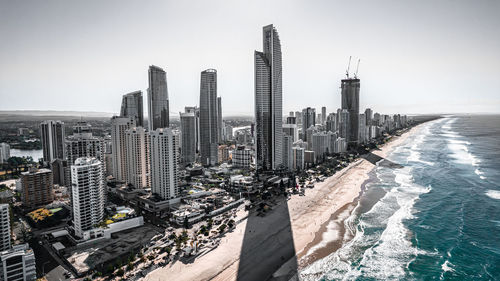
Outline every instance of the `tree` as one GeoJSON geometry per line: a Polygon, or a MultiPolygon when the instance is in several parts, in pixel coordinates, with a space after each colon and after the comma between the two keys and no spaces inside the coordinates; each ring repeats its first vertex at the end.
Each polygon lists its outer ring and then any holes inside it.
{"type": "Polygon", "coordinates": [[[106,273],[107,272],[108,274],[112,274],[114,270],[114,268],[113,264],[109,264],[107,267],[106,273]]]}
{"type": "Polygon", "coordinates": [[[225,230],[227,226],[225,224],[221,224],[223,225],[220,225],[218,229],[220,233],[224,232],[224,230],[225,230]]]}
{"type": "Polygon", "coordinates": [[[116,275],[122,277],[124,275],[124,271],[121,267],[116,273],[116,275]]]}

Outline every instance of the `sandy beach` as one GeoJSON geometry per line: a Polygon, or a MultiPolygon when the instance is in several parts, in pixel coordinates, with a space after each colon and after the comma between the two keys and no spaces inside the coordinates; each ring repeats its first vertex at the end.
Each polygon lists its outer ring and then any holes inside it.
{"type": "MultiPolygon", "coordinates": [[[[238,212],[238,218],[249,217],[240,222],[233,231],[226,234],[217,248],[187,264],[178,261],[151,272],[141,280],[262,280],[271,278],[277,280],[287,280],[294,275],[297,270],[334,251],[339,247],[338,242],[340,237],[344,236],[343,222],[350,214],[358,197],[362,191],[363,185],[369,178],[369,173],[375,166],[371,162],[364,159],[358,159],[347,167],[320,183],[316,183],[314,189],[307,189],[304,196],[293,196],[289,201],[278,202],[271,212],[264,217],[258,217],[241,209],[238,212]]],[[[416,126],[401,136],[392,138],[392,140],[372,153],[385,158],[393,149],[419,130],[420,126],[416,126]]]]}

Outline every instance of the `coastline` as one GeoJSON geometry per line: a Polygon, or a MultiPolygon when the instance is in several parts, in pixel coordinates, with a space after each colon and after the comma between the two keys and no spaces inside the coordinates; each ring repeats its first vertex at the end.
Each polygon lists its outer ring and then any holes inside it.
{"type": "MultiPolygon", "coordinates": [[[[345,234],[344,221],[350,216],[363,192],[364,186],[369,180],[369,173],[374,169],[375,165],[364,159],[360,158],[348,166],[322,182],[316,183],[314,189],[306,189],[306,196],[293,196],[290,200],[280,203],[265,217],[257,217],[242,209],[238,209],[237,220],[242,219],[231,232],[226,233],[221,239],[219,246],[211,251],[197,258],[191,263],[176,262],[149,272],[142,280],[163,280],[168,277],[175,276],[176,280],[234,280],[238,279],[239,264],[243,245],[256,250],[245,254],[255,260],[264,260],[267,268],[263,270],[259,269],[248,278],[249,280],[262,279],[272,274],[271,279],[288,279],[313,262],[333,252],[342,246],[345,234]],[[280,243],[266,243],[269,237],[281,243],[291,236],[290,242],[294,245],[295,254],[291,256],[271,257],[268,253],[277,253],[281,251],[280,243]],[[246,227],[249,220],[257,222],[246,227]],[[290,216],[288,221],[282,218],[290,216]]],[[[383,158],[419,129],[422,124],[419,124],[400,136],[395,136],[378,150],[372,152],[383,158]]]]}
{"type": "MultiPolygon", "coordinates": [[[[357,180],[351,180],[347,179],[347,184],[351,187],[359,192],[358,196],[352,198],[352,201],[348,202],[333,213],[327,221],[326,219],[316,232],[315,238],[297,253],[299,264],[298,271],[302,270],[316,261],[321,259],[329,255],[339,249],[345,243],[352,239],[352,233],[346,231],[344,221],[350,217],[352,213],[355,209],[358,201],[366,189],[366,185],[371,182],[372,172],[376,166],[364,159],[359,159],[362,163],[350,169],[343,177],[354,177],[360,170],[365,174],[357,180]],[[333,232],[337,235],[332,235],[333,232]]],[[[395,136],[378,150],[371,151],[372,153],[384,158],[393,151],[394,148],[400,145],[409,137],[415,134],[423,123],[412,128],[400,136],[395,136]]],[[[336,185],[346,184],[345,182],[339,181],[336,185]]]]}

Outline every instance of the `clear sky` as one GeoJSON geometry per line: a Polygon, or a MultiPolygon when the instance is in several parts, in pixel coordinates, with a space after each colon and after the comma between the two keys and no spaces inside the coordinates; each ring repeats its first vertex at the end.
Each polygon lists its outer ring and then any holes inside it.
{"type": "Polygon", "coordinates": [[[361,108],[369,107],[383,113],[500,112],[500,1],[491,0],[417,1],[273,1],[206,0],[198,1],[45,1],[0,1],[0,110],[65,110],[119,112],[122,94],[141,89],[146,97],[148,65],[154,64],[166,69],[171,114],[177,114],[184,106],[199,104],[200,71],[209,68],[218,69],[218,92],[222,99],[224,115],[253,114],[254,92],[253,51],[262,49],[262,26],[272,23],[278,30],[282,44],[284,113],[310,106],[316,107],[327,106],[329,113],[340,106],[340,80],[344,77],[349,55],[354,56],[351,70],[355,68],[355,60],[361,59],[359,74],[361,81],[361,108]]]}

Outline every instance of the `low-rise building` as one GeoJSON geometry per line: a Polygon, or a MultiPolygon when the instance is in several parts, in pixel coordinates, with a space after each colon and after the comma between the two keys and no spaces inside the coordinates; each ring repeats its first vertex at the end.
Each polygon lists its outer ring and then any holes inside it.
{"type": "Polygon", "coordinates": [[[244,147],[246,146],[238,146],[234,152],[233,153],[233,157],[232,162],[234,167],[243,168],[250,168],[251,160],[251,150],[247,148],[244,147]]]}

